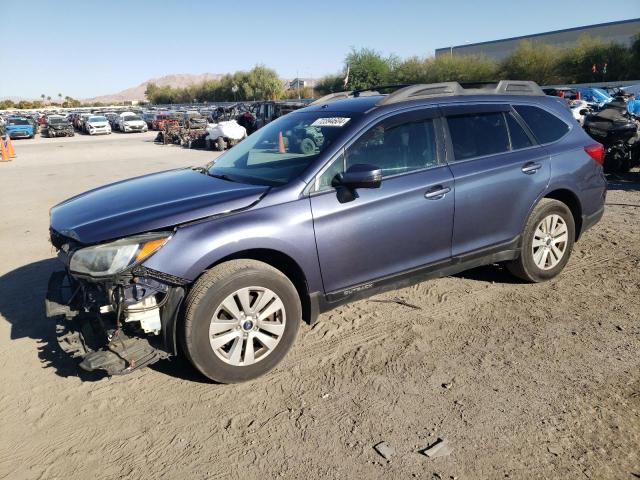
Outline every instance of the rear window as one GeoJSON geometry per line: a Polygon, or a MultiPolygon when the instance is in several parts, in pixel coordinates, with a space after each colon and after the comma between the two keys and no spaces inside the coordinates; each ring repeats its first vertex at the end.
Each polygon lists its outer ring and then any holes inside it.
{"type": "Polygon", "coordinates": [[[554,115],[538,107],[522,105],[513,106],[527,124],[538,142],[543,144],[553,142],[561,138],[568,132],[570,127],[563,121],[554,115]]]}
{"type": "Polygon", "coordinates": [[[455,160],[462,160],[509,151],[510,147],[509,137],[503,113],[498,111],[489,113],[469,114],[446,117],[448,124],[454,151],[455,160]]]}

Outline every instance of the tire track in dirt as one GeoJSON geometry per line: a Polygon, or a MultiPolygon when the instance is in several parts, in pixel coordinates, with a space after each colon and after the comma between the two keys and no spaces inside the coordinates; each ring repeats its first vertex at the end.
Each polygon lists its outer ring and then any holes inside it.
{"type": "MultiPolygon", "coordinates": [[[[461,285],[460,292],[450,292],[448,297],[453,303],[444,302],[440,305],[421,311],[412,312],[410,320],[405,314],[394,321],[392,326],[384,319],[371,317],[373,324],[369,324],[361,331],[337,331],[331,339],[318,339],[309,343],[299,342],[298,346],[275,372],[269,375],[269,380],[278,382],[290,374],[290,370],[306,364],[314,368],[326,358],[333,358],[341,351],[349,352],[366,346],[389,335],[390,329],[395,332],[401,331],[393,328],[396,323],[401,322],[418,321],[423,324],[428,323],[424,320],[435,320],[445,315],[453,315],[476,305],[469,298],[477,300],[487,295],[502,295],[510,286],[502,284],[490,284],[489,289],[485,286],[466,292],[461,285]],[[464,301],[458,297],[458,293],[464,295],[464,301]]],[[[353,414],[352,409],[357,391],[351,394],[343,392],[340,397],[331,397],[324,401],[320,415],[314,417],[313,429],[321,428],[330,438],[334,438],[342,426],[353,414]]],[[[610,263],[623,259],[626,257],[604,256],[595,260],[588,258],[577,262],[563,272],[564,276],[587,267],[596,270],[609,267],[610,263]]],[[[251,445],[244,444],[234,448],[224,450],[224,456],[214,456],[216,464],[223,464],[231,456],[240,456],[251,445]]],[[[471,327],[465,322],[456,322],[455,338],[466,336],[471,327]]],[[[301,376],[292,379],[296,385],[305,381],[310,375],[303,372],[301,376]]],[[[553,281],[539,285],[539,288],[553,290],[557,282],[553,281]]],[[[232,471],[225,469],[216,473],[215,478],[226,478],[232,471]]],[[[259,430],[250,433],[259,437],[268,432],[259,430]]],[[[400,341],[396,332],[393,336],[393,342],[400,341]]],[[[361,301],[350,307],[357,310],[361,301]]],[[[347,311],[342,315],[347,316],[352,312],[347,311]]]]}

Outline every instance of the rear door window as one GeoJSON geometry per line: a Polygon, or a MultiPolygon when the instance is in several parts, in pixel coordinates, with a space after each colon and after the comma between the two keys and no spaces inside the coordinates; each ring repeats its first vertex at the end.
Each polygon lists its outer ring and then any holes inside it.
{"type": "Polygon", "coordinates": [[[447,121],[456,161],[505,152],[510,150],[509,136],[503,112],[490,112],[488,113],[477,113],[448,116],[447,121]]]}
{"type": "Polygon", "coordinates": [[[507,113],[506,115],[509,132],[511,140],[511,145],[513,150],[516,150],[529,147],[533,145],[531,140],[528,135],[516,119],[511,113],[507,113]]]}
{"type": "Polygon", "coordinates": [[[569,125],[559,118],[543,109],[534,106],[520,105],[516,105],[514,108],[526,123],[539,143],[544,144],[553,142],[564,136],[570,129],[569,125]]]}

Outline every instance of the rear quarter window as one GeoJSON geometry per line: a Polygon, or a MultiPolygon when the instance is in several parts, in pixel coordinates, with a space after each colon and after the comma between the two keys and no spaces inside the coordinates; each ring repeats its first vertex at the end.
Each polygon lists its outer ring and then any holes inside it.
{"type": "Polygon", "coordinates": [[[563,137],[570,129],[569,125],[553,114],[538,107],[523,105],[514,105],[515,109],[529,127],[531,131],[539,143],[544,144],[556,141],[563,137]]]}

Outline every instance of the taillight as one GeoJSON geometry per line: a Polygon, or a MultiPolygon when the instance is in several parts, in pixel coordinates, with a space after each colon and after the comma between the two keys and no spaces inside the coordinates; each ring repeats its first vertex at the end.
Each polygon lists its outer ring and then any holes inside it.
{"type": "Polygon", "coordinates": [[[591,144],[584,147],[585,152],[595,161],[601,166],[604,164],[605,150],[603,145],[599,143],[594,143],[596,144],[591,144]]]}

